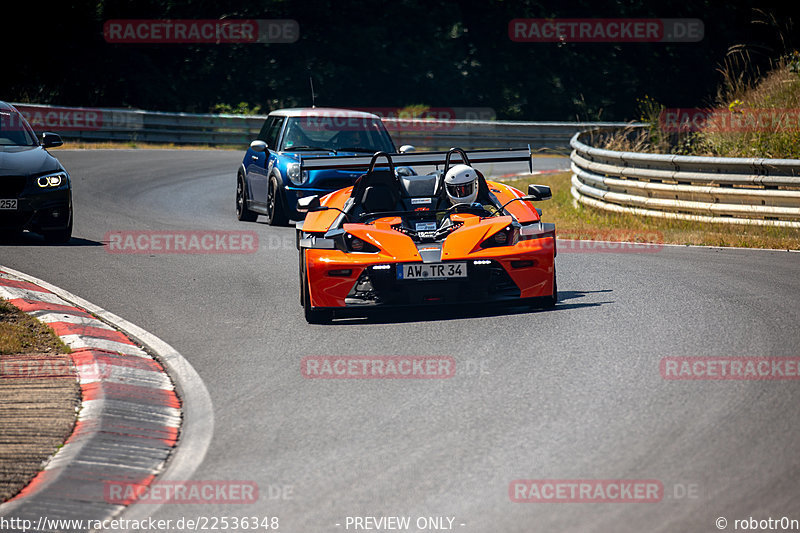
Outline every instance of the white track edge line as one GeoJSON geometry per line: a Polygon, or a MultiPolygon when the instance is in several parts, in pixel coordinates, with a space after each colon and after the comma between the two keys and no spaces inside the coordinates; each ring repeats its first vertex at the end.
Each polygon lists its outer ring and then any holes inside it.
{"type": "MultiPolygon", "coordinates": [[[[35,277],[2,265],[0,269],[20,278],[43,287],[64,299],[95,314],[148,347],[166,367],[175,384],[182,403],[183,421],[181,425],[179,440],[174,452],[170,456],[164,468],[158,475],[159,480],[185,481],[189,479],[203,461],[210,445],[214,429],[214,411],[210,395],[202,379],[192,365],[178,351],[156,336],[126,320],[61,288],[35,277]]],[[[152,515],[160,505],[138,505],[134,503],[123,510],[120,515],[130,519],[145,518],[152,515]]]]}

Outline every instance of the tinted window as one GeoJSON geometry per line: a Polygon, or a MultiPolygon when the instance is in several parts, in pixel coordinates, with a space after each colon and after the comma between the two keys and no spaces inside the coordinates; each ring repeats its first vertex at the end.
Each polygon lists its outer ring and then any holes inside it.
{"type": "Polygon", "coordinates": [[[38,142],[35,135],[25,119],[18,113],[11,111],[0,111],[0,145],[8,145],[37,146],[38,142]]]}
{"type": "Polygon", "coordinates": [[[269,129],[274,122],[276,117],[271,117],[266,119],[256,139],[266,142],[267,136],[269,129]]]}
{"type": "Polygon", "coordinates": [[[343,151],[355,151],[369,153],[379,151],[394,152],[393,144],[381,121],[376,119],[356,117],[323,116],[317,117],[294,117],[289,119],[281,150],[290,151],[294,148],[307,147],[343,151]]]}
{"type": "Polygon", "coordinates": [[[284,117],[275,117],[267,132],[265,140],[269,148],[274,149],[277,147],[278,137],[285,119],[284,117]]]}

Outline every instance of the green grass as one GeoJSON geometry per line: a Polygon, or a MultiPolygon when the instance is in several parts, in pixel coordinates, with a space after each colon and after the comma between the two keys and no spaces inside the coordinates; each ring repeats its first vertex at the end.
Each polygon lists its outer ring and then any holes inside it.
{"type": "Polygon", "coordinates": [[[51,328],[16,308],[5,300],[0,299],[0,355],[39,353],[69,353],[70,349],[64,344],[51,328]]]}
{"type": "Polygon", "coordinates": [[[749,60],[745,60],[743,65],[729,61],[720,71],[724,78],[711,105],[700,104],[696,106],[714,115],[701,129],[694,131],[666,131],[663,127],[661,114],[665,106],[646,96],[638,101],[641,121],[649,125],[641,131],[625,128],[613,133],[600,136],[598,146],[611,150],[704,156],[800,159],[800,127],[797,122],[800,115],[800,54],[796,52],[777,60],[769,72],[760,77],[748,75],[749,60]],[[766,123],[756,123],[756,116],[765,119],[766,123]],[[739,124],[731,128],[733,122],[739,124]]]}
{"type": "Polygon", "coordinates": [[[597,240],[616,240],[642,242],[659,242],[675,244],[800,250],[800,229],[717,224],[655,218],[608,212],[581,205],[575,205],[570,190],[571,172],[525,177],[504,182],[525,192],[529,183],[536,183],[550,186],[553,194],[553,199],[536,204],[543,212],[542,221],[555,223],[557,235],[561,238],[597,240]]]}

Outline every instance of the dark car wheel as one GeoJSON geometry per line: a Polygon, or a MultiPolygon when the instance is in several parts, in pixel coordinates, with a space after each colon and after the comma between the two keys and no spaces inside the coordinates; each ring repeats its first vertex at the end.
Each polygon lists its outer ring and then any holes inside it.
{"type": "Polygon", "coordinates": [[[272,176],[269,181],[267,197],[267,216],[269,224],[275,226],[287,226],[289,220],[281,198],[281,193],[278,187],[278,183],[276,178],[272,176]]]}
{"type": "Polygon", "coordinates": [[[304,277],[303,298],[303,303],[305,318],[308,323],[313,324],[325,324],[330,323],[333,318],[333,312],[328,309],[312,309],[310,301],[310,294],[308,282],[308,278],[304,277]]]}
{"type": "Polygon", "coordinates": [[[246,198],[243,180],[241,176],[237,178],[236,205],[236,209],[237,219],[241,221],[252,222],[256,220],[259,215],[248,209],[246,202],[246,198]]]}

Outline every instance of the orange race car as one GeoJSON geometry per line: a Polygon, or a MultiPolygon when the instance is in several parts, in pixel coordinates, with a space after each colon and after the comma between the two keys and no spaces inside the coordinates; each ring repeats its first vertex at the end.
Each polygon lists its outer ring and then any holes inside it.
{"type": "Polygon", "coordinates": [[[378,152],[371,157],[306,158],[302,163],[304,170],[331,168],[368,169],[353,185],[324,196],[309,196],[298,199],[298,211],[307,213],[305,220],[297,223],[301,300],[308,323],[328,323],[337,311],[374,307],[505,301],[550,306],[557,304],[555,257],[555,225],[540,222],[540,212],[530,202],[551,198],[550,187],[530,184],[527,195],[503,183],[486,180],[471,164],[531,160],[530,149],[465,151],[455,148],[448,151],[393,154],[378,152]],[[427,175],[415,175],[410,165],[436,165],[437,170],[427,175]]]}

